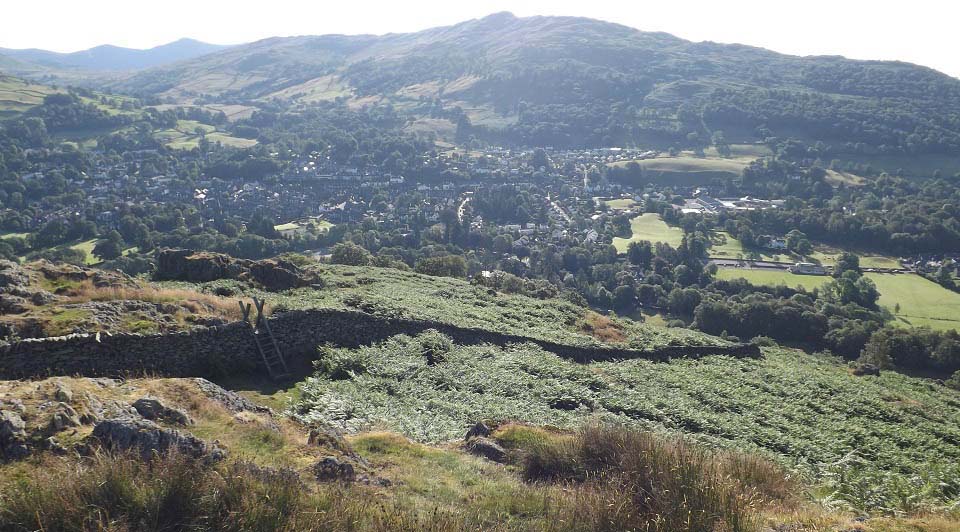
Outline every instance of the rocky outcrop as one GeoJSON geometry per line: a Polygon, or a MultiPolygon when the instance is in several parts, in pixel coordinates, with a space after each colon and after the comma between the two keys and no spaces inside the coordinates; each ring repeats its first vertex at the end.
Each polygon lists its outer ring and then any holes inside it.
{"type": "Polygon", "coordinates": [[[200,283],[223,279],[233,279],[251,282],[270,290],[276,291],[312,285],[319,282],[318,278],[305,272],[294,263],[281,259],[271,259],[256,261],[234,258],[224,254],[178,249],[164,249],[159,252],[157,270],[154,276],[160,280],[176,280],[200,283]]]}
{"type": "Polygon", "coordinates": [[[117,451],[130,451],[138,453],[142,459],[149,460],[155,455],[174,451],[193,458],[215,461],[223,459],[226,455],[224,450],[190,434],[171,429],[164,428],[149,420],[129,417],[104,420],[95,425],[91,438],[106,449],[117,451]]]}
{"type": "Polygon", "coordinates": [[[181,425],[192,425],[193,421],[186,413],[180,410],[166,406],[159,399],[152,397],[144,397],[134,402],[132,406],[145,419],[157,421],[158,420],[181,425]]]}
{"type": "Polygon", "coordinates": [[[356,480],[356,471],[353,465],[347,460],[331,456],[326,456],[313,466],[313,471],[318,481],[334,481],[351,482],[356,480]]]}
{"type": "Polygon", "coordinates": [[[203,378],[196,378],[195,381],[199,389],[208,397],[212,399],[234,413],[245,412],[250,412],[262,414],[273,415],[273,411],[269,408],[265,406],[259,405],[234,392],[227,390],[212,382],[203,378]]]}
{"type": "Polygon", "coordinates": [[[479,456],[498,463],[505,463],[507,460],[507,454],[506,450],[493,440],[486,437],[474,437],[467,441],[465,447],[468,452],[474,455],[479,456]]]}
{"type": "Polygon", "coordinates": [[[184,249],[162,249],[157,256],[157,269],[154,276],[160,280],[176,280],[192,282],[208,282],[221,279],[236,279],[244,272],[249,261],[239,260],[223,254],[204,252],[196,252],[184,249]]]}
{"type": "Polygon", "coordinates": [[[14,460],[22,458],[29,454],[29,450],[26,444],[27,433],[25,429],[26,425],[19,413],[9,410],[2,410],[0,413],[0,457],[4,460],[14,460]]]}

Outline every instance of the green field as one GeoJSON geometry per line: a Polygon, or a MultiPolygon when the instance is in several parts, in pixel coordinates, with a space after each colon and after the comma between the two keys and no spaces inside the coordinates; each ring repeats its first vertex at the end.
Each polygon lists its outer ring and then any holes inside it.
{"type": "Polygon", "coordinates": [[[96,239],[92,239],[69,246],[72,249],[80,250],[86,252],[85,264],[90,265],[98,264],[101,260],[93,255],[93,250],[98,240],[96,239]]]}
{"type": "Polygon", "coordinates": [[[880,304],[893,311],[894,305],[899,303],[901,309],[896,318],[897,323],[913,326],[928,326],[935,329],[960,329],[960,294],[948,290],[935,283],[917,275],[874,274],[868,272],[867,276],[875,282],[881,294],[880,304]]]}
{"type": "Polygon", "coordinates": [[[717,231],[713,239],[713,244],[708,253],[710,257],[718,258],[760,260],[769,261],[788,261],[792,260],[789,253],[776,254],[766,250],[749,250],[745,249],[741,242],[724,231],[717,231]]]}
{"type": "MultiPolygon", "coordinates": [[[[896,305],[900,304],[900,312],[896,316],[896,323],[907,326],[924,326],[944,330],[955,329],[960,330],[960,294],[948,290],[915,274],[890,274],[866,273],[867,277],[874,281],[881,295],[879,304],[893,312],[896,305]]],[[[773,286],[782,284],[791,287],[801,286],[810,290],[830,281],[831,277],[797,275],[784,271],[772,270],[721,268],[716,275],[721,279],[745,278],[753,284],[773,286]]]]}
{"type": "MultiPolygon", "coordinates": [[[[664,157],[635,161],[641,168],[645,179],[652,181],[657,181],[688,184],[704,182],[717,178],[726,178],[739,176],[744,168],[749,164],[750,158],[729,159],[714,157],[699,157],[692,155],[680,155],[675,157],[664,157]]],[[[632,161],[622,161],[610,164],[612,166],[625,166],[632,161]]]]}
{"type": "Polygon", "coordinates": [[[176,128],[159,131],[154,134],[155,138],[163,142],[171,149],[190,150],[198,147],[202,136],[196,132],[203,130],[205,138],[211,143],[220,143],[227,147],[246,148],[257,144],[257,140],[233,137],[223,132],[217,131],[214,126],[191,120],[179,120],[176,128]]]}
{"type": "Polygon", "coordinates": [[[619,253],[625,253],[630,242],[646,240],[652,242],[663,242],[675,247],[679,246],[682,240],[683,232],[680,228],[670,226],[661,220],[660,215],[653,213],[646,213],[630,220],[632,235],[629,239],[617,237],[613,239],[613,244],[619,253]]]}
{"type": "MultiPolygon", "coordinates": [[[[746,249],[739,240],[722,231],[717,231],[714,239],[713,246],[709,251],[709,256],[713,258],[742,259],[781,262],[793,262],[806,261],[818,263],[824,265],[835,265],[840,256],[842,251],[826,246],[818,246],[816,250],[807,257],[800,257],[789,252],[785,251],[777,253],[770,250],[746,249]]],[[[860,256],[860,265],[864,268],[885,268],[898,269],[903,267],[897,258],[853,251],[860,256]]]]}
{"type": "Polygon", "coordinates": [[[630,198],[621,198],[617,199],[607,200],[603,202],[612,210],[628,210],[636,206],[637,202],[630,198]]]}
{"type": "Polygon", "coordinates": [[[50,87],[43,85],[35,84],[16,78],[0,75],[0,116],[14,116],[42,103],[45,96],[58,92],[50,87]]]}
{"type": "Polygon", "coordinates": [[[720,268],[717,272],[716,278],[728,280],[743,278],[756,285],[769,286],[785,285],[792,288],[800,286],[808,290],[816,289],[833,278],[824,276],[796,275],[785,270],[765,269],[720,268]]]}

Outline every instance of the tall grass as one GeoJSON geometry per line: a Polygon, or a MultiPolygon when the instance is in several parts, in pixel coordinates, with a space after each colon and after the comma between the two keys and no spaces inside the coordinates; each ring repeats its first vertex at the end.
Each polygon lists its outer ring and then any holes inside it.
{"type": "Polygon", "coordinates": [[[34,475],[4,490],[0,496],[0,529],[22,531],[46,530],[67,531],[99,530],[120,532],[199,530],[242,531],[362,530],[459,530],[458,520],[451,514],[442,512],[422,513],[392,502],[385,502],[371,491],[339,485],[307,487],[294,470],[266,470],[241,462],[216,467],[203,464],[182,456],[168,455],[145,462],[134,456],[101,454],[81,464],[66,458],[51,460],[34,475]]]}
{"type": "Polygon", "coordinates": [[[176,288],[160,288],[147,285],[134,288],[128,287],[96,287],[89,281],[84,281],[78,287],[70,289],[67,294],[69,303],[81,303],[93,301],[105,301],[136,300],[159,304],[177,304],[198,315],[213,315],[234,321],[242,320],[242,314],[236,300],[191,290],[176,288]]]}
{"type": "Polygon", "coordinates": [[[772,503],[784,504],[792,501],[796,488],[778,467],[760,458],[728,453],[715,453],[683,440],[609,426],[590,425],[573,436],[544,437],[534,440],[525,453],[522,463],[522,474],[529,481],[567,482],[578,485],[578,512],[580,519],[591,519],[593,528],[614,530],[702,531],[719,530],[739,531],[755,529],[757,509],[762,505],[772,503]]]}

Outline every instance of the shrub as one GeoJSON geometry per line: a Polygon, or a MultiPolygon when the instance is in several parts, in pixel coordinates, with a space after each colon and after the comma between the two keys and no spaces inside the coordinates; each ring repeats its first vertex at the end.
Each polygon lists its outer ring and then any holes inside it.
{"type": "Polygon", "coordinates": [[[447,356],[453,350],[453,343],[451,338],[433,329],[430,329],[420,334],[417,338],[421,355],[426,359],[428,365],[433,365],[444,362],[447,356]]]}
{"type": "Polygon", "coordinates": [[[953,374],[951,378],[945,381],[946,386],[956,390],[960,391],[960,371],[958,371],[953,374]]]}

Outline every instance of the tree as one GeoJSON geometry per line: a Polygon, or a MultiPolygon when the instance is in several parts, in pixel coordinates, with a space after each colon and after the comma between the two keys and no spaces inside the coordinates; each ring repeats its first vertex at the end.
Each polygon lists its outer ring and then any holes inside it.
{"type": "Polygon", "coordinates": [[[467,272],[466,261],[462,256],[456,255],[448,255],[440,257],[430,257],[422,259],[415,264],[415,271],[426,275],[452,277],[461,278],[466,276],[467,272]]]}
{"type": "Polygon", "coordinates": [[[93,255],[103,260],[111,260],[120,257],[123,253],[124,243],[122,237],[118,231],[114,230],[108,233],[106,238],[97,242],[92,251],[93,255]]]}
{"type": "Polygon", "coordinates": [[[623,285],[616,288],[613,293],[613,304],[616,309],[622,311],[631,311],[636,307],[637,301],[637,296],[635,288],[631,285],[623,285]]]}
{"type": "Polygon", "coordinates": [[[843,252],[837,260],[834,273],[835,277],[840,277],[845,271],[853,271],[859,273],[861,272],[859,256],[853,253],[843,252]]]}
{"type": "Polygon", "coordinates": [[[627,257],[630,263],[645,268],[649,267],[653,258],[653,251],[651,243],[648,241],[633,241],[628,246],[627,253],[627,257]]]}
{"type": "Polygon", "coordinates": [[[371,261],[371,255],[366,249],[351,242],[338,243],[333,249],[331,256],[331,263],[338,264],[360,266],[369,265],[371,261]]]}

